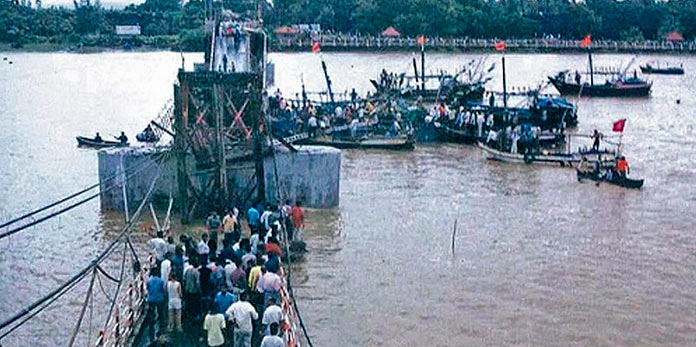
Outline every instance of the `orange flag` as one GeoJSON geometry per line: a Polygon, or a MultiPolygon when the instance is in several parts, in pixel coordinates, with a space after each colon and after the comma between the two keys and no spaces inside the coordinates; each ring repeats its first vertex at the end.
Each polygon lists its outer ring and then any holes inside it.
{"type": "Polygon", "coordinates": [[[500,52],[505,51],[506,47],[506,45],[504,41],[499,41],[495,43],[495,49],[500,52]]]}
{"type": "Polygon", "coordinates": [[[585,47],[590,47],[591,43],[591,35],[587,34],[580,42],[580,47],[587,48],[585,47]]]}
{"type": "Polygon", "coordinates": [[[316,53],[320,52],[321,49],[320,46],[319,42],[315,42],[314,44],[313,42],[312,49],[312,53],[316,53]]]}
{"type": "Polygon", "coordinates": [[[423,35],[419,35],[417,38],[417,41],[418,45],[423,46],[425,45],[426,41],[425,37],[423,35]]]}

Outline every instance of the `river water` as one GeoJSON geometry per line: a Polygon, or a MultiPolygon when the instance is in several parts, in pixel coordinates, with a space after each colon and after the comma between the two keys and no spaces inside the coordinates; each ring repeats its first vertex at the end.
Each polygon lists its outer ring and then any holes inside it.
{"type": "MultiPolygon", "coordinates": [[[[609,134],[613,120],[628,118],[623,142],[634,176],[647,179],[643,190],[631,191],[608,185],[580,184],[570,169],[505,164],[487,161],[476,148],[461,145],[421,144],[412,152],[343,151],[340,208],[327,211],[309,210],[306,236],[309,252],[303,262],[293,265],[292,274],[300,311],[315,346],[581,345],[613,346],[618,345],[680,346],[696,344],[696,235],[694,207],[696,203],[696,111],[696,56],[644,56],[638,62],[659,59],[683,63],[687,73],[684,77],[653,76],[653,96],[643,99],[580,99],[578,132],[586,133],[596,128],[609,134]],[[456,221],[457,229],[452,252],[453,227],[456,221]]],[[[98,181],[95,152],[76,148],[73,136],[101,131],[104,136],[124,130],[131,137],[154,117],[171,94],[181,57],[175,52],[105,53],[91,55],[4,53],[13,63],[0,62],[0,216],[3,221],[98,181]]],[[[7,318],[67,279],[104,247],[123,224],[121,215],[101,212],[95,200],[63,216],[0,242],[0,321],[7,318]]],[[[325,59],[336,92],[354,88],[365,93],[383,66],[392,71],[411,71],[410,54],[340,53],[286,53],[270,55],[276,66],[276,83],[286,94],[299,92],[302,78],[309,90],[323,90],[320,57],[325,59]]],[[[5,345],[65,345],[82,302],[85,284],[1,342],[5,345]]],[[[506,56],[509,86],[534,86],[555,71],[585,67],[586,55],[512,54],[506,56]]],[[[429,54],[428,68],[453,70],[481,54],[429,54]]],[[[613,66],[630,61],[631,55],[597,54],[594,58],[596,65],[613,66]]],[[[495,72],[489,88],[500,89],[500,72],[495,72]]],[[[186,55],[186,66],[202,59],[200,54],[186,55]]],[[[147,236],[141,233],[135,237],[140,246],[147,236]]],[[[117,259],[108,265],[115,272],[117,259]]]]}

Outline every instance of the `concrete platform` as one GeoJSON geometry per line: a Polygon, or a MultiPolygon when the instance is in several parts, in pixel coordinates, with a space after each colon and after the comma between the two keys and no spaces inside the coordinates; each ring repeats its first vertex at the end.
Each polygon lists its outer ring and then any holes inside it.
{"type": "MultiPolygon", "coordinates": [[[[266,193],[266,200],[273,203],[282,203],[285,199],[300,200],[304,206],[315,208],[330,208],[337,207],[339,203],[341,151],[333,148],[321,146],[298,146],[298,152],[293,153],[283,146],[277,146],[274,155],[265,157],[264,162],[266,193]]],[[[178,194],[177,189],[176,161],[170,146],[146,147],[107,148],[98,152],[102,207],[107,209],[124,210],[122,169],[126,172],[125,186],[130,210],[134,209],[145,195],[156,174],[158,165],[161,161],[162,176],[156,186],[154,197],[165,200],[171,195],[176,200],[178,194]]],[[[253,161],[242,161],[228,165],[228,187],[232,200],[244,199],[255,181],[255,167],[253,161]]],[[[208,180],[210,175],[214,175],[215,171],[200,171],[191,175],[192,182],[199,186],[208,180]]],[[[189,173],[196,171],[191,167],[189,173]]]]}

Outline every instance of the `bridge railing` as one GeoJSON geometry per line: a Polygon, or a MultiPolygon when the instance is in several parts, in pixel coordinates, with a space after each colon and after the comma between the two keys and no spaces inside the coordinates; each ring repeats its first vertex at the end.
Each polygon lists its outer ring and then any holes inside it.
{"type": "MultiPolygon", "coordinates": [[[[305,48],[309,51],[313,43],[318,42],[322,47],[346,49],[354,48],[359,49],[382,48],[419,48],[416,37],[400,37],[358,36],[342,34],[326,34],[314,38],[298,37],[281,37],[276,40],[276,47],[283,49],[296,49],[305,48]]],[[[696,52],[696,41],[685,42],[653,41],[632,42],[608,40],[593,40],[592,49],[615,51],[670,52],[696,52]]],[[[506,39],[506,47],[516,49],[545,50],[555,50],[559,51],[580,49],[578,40],[554,39],[536,38],[532,39],[506,39]]],[[[426,39],[426,47],[461,49],[494,49],[497,39],[448,38],[430,37],[426,39]]]]}

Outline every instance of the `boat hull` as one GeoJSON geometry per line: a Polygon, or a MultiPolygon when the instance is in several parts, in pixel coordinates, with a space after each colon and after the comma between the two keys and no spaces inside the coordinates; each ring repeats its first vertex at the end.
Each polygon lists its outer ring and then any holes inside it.
{"type": "Polygon", "coordinates": [[[650,83],[638,84],[613,84],[591,85],[582,85],[573,83],[569,83],[555,77],[549,77],[549,80],[559,92],[562,95],[579,95],[593,97],[645,97],[650,95],[652,84],[650,83]]]}
{"type": "Polygon", "coordinates": [[[120,147],[124,147],[130,145],[127,143],[123,143],[115,141],[93,141],[95,140],[90,138],[79,136],[77,136],[76,139],[78,143],[78,146],[98,148],[120,147]]]}
{"type": "Polygon", "coordinates": [[[526,164],[537,164],[558,166],[565,167],[574,167],[579,164],[583,157],[587,158],[588,163],[593,164],[601,161],[603,163],[613,163],[615,157],[613,153],[605,152],[592,152],[582,153],[578,152],[572,153],[553,153],[545,154],[541,153],[527,154],[511,153],[499,151],[489,147],[478,141],[477,146],[483,150],[488,160],[492,160],[509,163],[526,164]]]}
{"type": "Polygon", "coordinates": [[[650,66],[640,66],[642,73],[648,74],[652,74],[675,75],[682,75],[684,74],[684,70],[685,69],[676,67],[668,68],[654,68],[650,66]]]}
{"type": "Polygon", "coordinates": [[[394,150],[413,150],[415,147],[414,141],[410,139],[378,139],[356,140],[345,140],[325,138],[309,138],[297,142],[306,145],[317,145],[328,146],[340,149],[371,149],[394,150]]]}
{"type": "Polygon", "coordinates": [[[578,170],[576,170],[577,178],[580,182],[584,179],[588,179],[597,182],[602,182],[611,184],[631,189],[639,189],[643,187],[644,181],[643,179],[634,179],[619,177],[612,177],[612,179],[608,179],[600,177],[593,173],[584,173],[578,170]]]}

